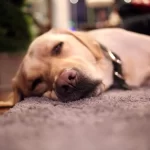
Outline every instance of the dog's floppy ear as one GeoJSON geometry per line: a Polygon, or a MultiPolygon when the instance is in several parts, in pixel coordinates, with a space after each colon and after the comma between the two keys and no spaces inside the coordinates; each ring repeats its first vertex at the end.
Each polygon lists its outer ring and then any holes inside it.
{"type": "Polygon", "coordinates": [[[65,34],[69,34],[73,36],[84,45],[89,49],[94,56],[95,56],[96,60],[100,60],[103,56],[103,54],[98,42],[91,37],[90,36],[88,33],[81,31],[82,32],[78,31],[72,31],[64,29],[54,29],[50,30],[50,32],[54,33],[58,34],[56,33],[62,34],[60,33],[65,34]]]}
{"type": "Polygon", "coordinates": [[[16,103],[24,99],[23,95],[17,84],[17,82],[16,78],[13,78],[12,83],[13,93],[13,97],[14,101],[13,99],[14,103],[16,103]]]}
{"type": "Polygon", "coordinates": [[[18,83],[18,80],[20,76],[21,69],[19,69],[23,66],[19,67],[18,72],[17,71],[16,75],[12,80],[12,92],[5,98],[1,100],[0,98],[0,107],[11,107],[13,106],[18,102],[24,99],[23,95],[20,90],[18,83]]]}
{"type": "Polygon", "coordinates": [[[103,56],[103,54],[98,42],[91,37],[90,37],[88,33],[84,32],[81,32],[78,31],[74,32],[69,32],[78,40],[89,49],[94,56],[95,56],[96,60],[100,60],[103,56]]]}
{"type": "Polygon", "coordinates": [[[14,103],[16,103],[24,99],[24,97],[21,90],[21,87],[24,88],[22,87],[25,83],[24,78],[24,74],[23,69],[24,71],[23,63],[21,63],[15,76],[12,80],[12,85],[13,93],[14,103]]]}
{"type": "Polygon", "coordinates": [[[8,95],[9,96],[5,98],[7,99],[3,98],[5,99],[0,99],[0,108],[7,108],[15,106],[14,105],[14,93],[12,92],[8,95]]]}
{"type": "Polygon", "coordinates": [[[5,98],[2,100],[0,100],[0,108],[3,107],[8,108],[9,107],[13,107],[17,102],[22,100],[23,99],[22,95],[17,86],[13,78],[12,89],[13,87],[13,92],[10,93],[6,98],[5,100],[5,98]]]}

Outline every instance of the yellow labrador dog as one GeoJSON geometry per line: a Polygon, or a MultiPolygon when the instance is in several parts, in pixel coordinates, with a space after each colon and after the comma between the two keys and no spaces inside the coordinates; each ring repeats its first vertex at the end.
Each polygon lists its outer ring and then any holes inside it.
{"type": "Polygon", "coordinates": [[[150,77],[150,50],[149,46],[150,42],[150,37],[126,31],[122,29],[108,29],[96,30],[88,32],[80,32],[78,31],[74,32],[67,30],[53,29],[35,39],[31,44],[12,82],[13,88],[13,97],[15,102],[22,100],[26,97],[35,96],[45,96],[53,100],[70,101],[77,100],[86,97],[97,96],[118,82],[118,84],[122,87],[132,88],[144,85],[150,77]]]}

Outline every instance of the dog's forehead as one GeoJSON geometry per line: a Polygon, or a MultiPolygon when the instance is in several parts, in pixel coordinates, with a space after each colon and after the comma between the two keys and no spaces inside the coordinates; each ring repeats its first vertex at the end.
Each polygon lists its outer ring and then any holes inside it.
{"type": "Polygon", "coordinates": [[[38,47],[42,45],[42,46],[50,43],[52,44],[60,41],[67,41],[69,37],[70,38],[74,36],[67,34],[53,33],[48,32],[48,33],[42,35],[38,37],[31,43],[30,48],[32,48],[38,46],[38,47]]]}
{"type": "Polygon", "coordinates": [[[46,33],[36,38],[30,45],[28,50],[28,54],[30,54],[34,52],[34,53],[38,53],[37,54],[42,56],[44,53],[44,55],[48,53],[49,51],[53,49],[53,47],[57,45],[59,42],[63,42],[73,45],[81,44],[81,42],[75,38],[72,34],[62,33],[53,33],[50,32],[46,33]]]}

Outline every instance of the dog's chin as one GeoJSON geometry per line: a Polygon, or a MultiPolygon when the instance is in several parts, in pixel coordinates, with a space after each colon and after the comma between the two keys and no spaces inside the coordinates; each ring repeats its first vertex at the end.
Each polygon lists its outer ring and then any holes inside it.
{"type": "Polygon", "coordinates": [[[56,94],[59,100],[63,102],[67,102],[74,101],[84,98],[92,97],[100,95],[103,90],[102,88],[102,84],[101,80],[95,80],[90,78],[83,74],[84,73],[79,72],[79,76],[75,86],[74,86],[72,91],[68,93],[62,94],[58,93],[60,92],[55,91],[56,94]]]}

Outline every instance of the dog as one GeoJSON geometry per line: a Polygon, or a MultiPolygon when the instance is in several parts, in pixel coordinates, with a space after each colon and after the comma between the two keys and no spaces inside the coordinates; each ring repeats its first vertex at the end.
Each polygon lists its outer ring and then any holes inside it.
{"type": "Polygon", "coordinates": [[[150,51],[149,46],[150,40],[149,36],[135,33],[115,28],[117,29],[99,29],[87,32],[72,31],[61,29],[53,29],[46,33],[38,37],[31,43],[25,56],[15,76],[12,81],[12,86],[13,90],[12,97],[15,103],[22,100],[27,97],[34,96],[44,96],[54,100],[59,100],[65,102],[77,100],[88,97],[98,96],[99,95],[113,86],[115,82],[118,82],[121,87],[132,88],[137,88],[146,84],[150,76],[150,51]]]}

